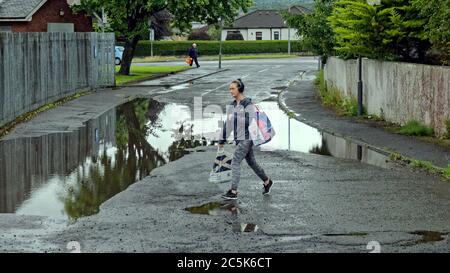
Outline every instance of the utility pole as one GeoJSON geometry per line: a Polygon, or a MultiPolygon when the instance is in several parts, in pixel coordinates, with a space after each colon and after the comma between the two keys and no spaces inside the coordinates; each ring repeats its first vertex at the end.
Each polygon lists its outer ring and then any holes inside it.
{"type": "Polygon", "coordinates": [[[222,18],[219,19],[220,23],[220,31],[219,36],[220,40],[219,51],[219,69],[223,68],[222,67],[222,38],[223,26],[223,22],[222,18]]]}
{"type": "Polygon", "coordinates": [[[357,85],[358,96],[357,101],[358,99],[358,116],[362,116],[363,114],[363,91],[362,72],[362,58],[361,55],[358,59],[358,87],[357,85]]]}
{"type": "Polygon", "coordinates": [[[150,18],[149,21],[149,38],[151,45],[151,57],[153,57],[153,45],[154,35],[154,31],[151,27],[152,22],[150,18]]]}
{"type": "Polygon", "coordinates": [[[291,117],[288,116],[288,149],[290,152],[291,148],[291,132],[290,134],[291,130],[291,117]]]}
{"type": "MultiPolygon", "coordinates": [[[[287,24],[288,30],[288,55],[292,54],[291,53],[291,40],[290,42],[291,37],[290,32],[290,28],[289,24],[287,24]]],[[[291,8],[289,5],[288,12],[290,15],[290,8],[291,8]]]]}
{"type": "MultiPolygon", "coordinates": [[[[362,57],[361,54],[358,58],[358,83],[357,88],[358,112],[358,116],[362,116],[363,114],[363,90],[362,71],[362,57]]],[[[381,1],[379,0],[367,0],[367,3],[372,6],[379,5],[381,4],[381,1]]]]}

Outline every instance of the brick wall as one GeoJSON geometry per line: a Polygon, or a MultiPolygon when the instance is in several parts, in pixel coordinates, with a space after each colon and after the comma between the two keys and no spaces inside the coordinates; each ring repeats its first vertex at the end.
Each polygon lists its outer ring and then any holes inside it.
{"type": "Polygon", "coordinates": [[[48,0],[33,16],[31,22],[13,22],[10,24],[13,32],[47,32],[47,23],[73,23],[74,25],[75,32],[92,32],[92,18],[88,17],[83,14],[74,14],[71,10],[66,0],[48,0]],[[59,16],[61,8],[64,12],[64,16],[59,16]]]}

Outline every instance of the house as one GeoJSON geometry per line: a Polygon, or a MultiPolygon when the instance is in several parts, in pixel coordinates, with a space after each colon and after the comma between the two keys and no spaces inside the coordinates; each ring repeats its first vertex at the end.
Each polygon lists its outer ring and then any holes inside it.
{"type": "MultiPolygon", "coordinates": [[[[291,40],[298,39],[297,30],[293,28],[288,28],[282,17],[282,11],[276,10],[256,10],[239,17],[235,20],[232,27],[225,27],[222,32],[222,40],[226,40],[227,37],[234,36],[241,34],[244,40],[289,40],[289,35],[291,40]]],[[[289,10],[290,13],[295,14],[307,14],[313,11],[301,6],[292,6],[289,10]]]]}
{"type": "Polygon", "coordinates": [[[77,2],[76,0],[0,0],[0,31],[17,32],[89,32],[93,31],[92,22],[92,18],[82,13],[75,14],[71,9],[71,5],[77,2]]]}

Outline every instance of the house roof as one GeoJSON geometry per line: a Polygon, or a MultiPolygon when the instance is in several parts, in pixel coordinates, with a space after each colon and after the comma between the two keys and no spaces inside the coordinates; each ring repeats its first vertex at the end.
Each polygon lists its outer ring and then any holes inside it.
{"type": "Polygon", "coordinates": [[[0,21],[30,21],[32,16],[47,0],[3,0],[3,2],[0,2],[0,21]]]}
{"type": "Polygon", "coordinates": [[[274,10],[256,10],[251,12],[236,19],[233,24],[233,28],[282,28],[286,27],[286,26],[280,13],[280,11],[274,10]]]}
{"type": "MultiPolygon", "coordinates": [[[[282,17],[282,11],[276,10],[255,10],[236,19],[233,24],[233,28],[285,28],[288,26],[284,23],[284,19],[282,17]]],[[[302,6],[292,6],[289,13],[296,14],[304,14],[311,13],[312,11],[302,6]]]]}
{"type": "Polygon", "coordinates": [[[295,5],[290,8],[290,13],[295,14],[309,14],[313,12],[312,10],[305,7],[299,5],[295,5]]]}

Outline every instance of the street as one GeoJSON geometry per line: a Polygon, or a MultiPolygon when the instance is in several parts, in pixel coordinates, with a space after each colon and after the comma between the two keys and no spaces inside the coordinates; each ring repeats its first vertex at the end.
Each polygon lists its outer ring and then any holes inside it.
{"type": "MultiPolygon", "coordinates": [[[[382,155],[366,149],[361,151],[363,159],[354,159],[358,145],[322,132],[288,117],[278,106],[280,92],[304,81],[313,81],[318,61],[313,57],[282,59],[223,61],[223,71],[217,72],[217,62],[200,62],[201,68],[121,88],[102,90],[43,113],[34,119],[20,125],[0,143],[0,154],[15,151],[18,159],[2,165],[6,170],[0,178],[5,181],[20,180],[22,186],[0,197],[3,211],[0,215],[0,252],[70,252],[74,243],[83,252],[372,252],[448,252],[450,225],[450,184],[438,178],[400,165],[382,155]],[[262,183],[243,161],[238,200],[225,202],[219,196],[230,188],[228,183],[216,184],[207,181],[218,148],[212,145],[182,144],[170,132],[194,118],[195,101],[201,101],[203,108],[213,105],[224,107],[232,100],[227,86],[239,77],[246,85],[245,94],[266,110],[277,133],[277,138],[256,151],[256,159],[275,182],[270,196],[261,195],[262,183]],[[127,114],[132,108],[142,123],[138,112],[147,113],[156,108],[147,124],[149,128],[144,139],[138,140],[147,156],[137,158],[148,165],[129,161],[122,153],[121,145],[101,146],[106,143],[131,143],[131,129],[127,126],[128,138],[124,140],[120,125],[131,123],[127,114]],[[18,163],[45,161],[38,155],[43,149],[54,150],[56,146],[62,151],[59,157],[62,166],[46,173],[52,166],[41,163],[18,163]],[[102,193],[81,199],[66,192],[84,190],[102,193]],[[47,148],[33,148],[33,142],[44,138],[47,148]],[[115,176],[131,178],[114,182],[115,189],[111,189],[115,176]],[[317,152],[326,141],[329,152],[317,152]],[[23,177],[16,176],[23,168],[29,172],[23,177]],[[25,137],[36,138],[30,143],[21,140],[25,137]],[[117,167],[122,157],[126,159],[123,166],[117,167]],[[352,155],[338,152],[348,148],[352,155]],[[190,152],[186,153],[179,148],[188,146],[190,152]],[[34,204],[45,199],[41,208],[34,204]],[[82,138],[93,145],[82,145],[82,138]],[[64,140],[53,140],[53,134],[64,140]],[[64,135],[77,134],[66,139],[64,135]],[[141,98],[132,105],[134,98],[141,98]]],[[[193,134],[196,138],[215,131],[216,120],[208,115],[202,129],[194,128],[193,134]]],[[[235,145],[229,144],[227,148],[232,150],[235,145]]],[[[4,188],[12,188],[6,181],[4,188]]]]}

